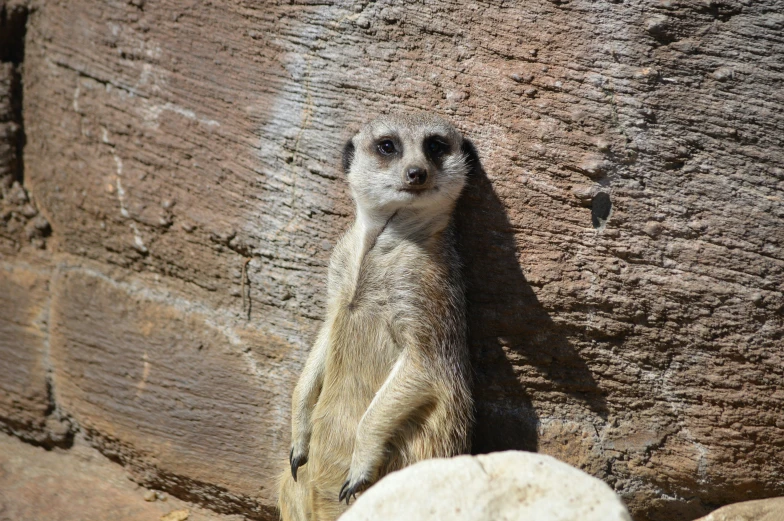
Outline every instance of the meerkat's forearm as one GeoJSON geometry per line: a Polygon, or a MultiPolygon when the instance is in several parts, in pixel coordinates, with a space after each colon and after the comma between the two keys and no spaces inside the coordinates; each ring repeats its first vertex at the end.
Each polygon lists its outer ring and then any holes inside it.
{"type": "MultiPolygon", "coordinates": [[[[424,377],[424,370],[404,351],[400,356],[386,380],[373,399],[358,425],[351,465],[351,473],[364,474],[362,478],[371,479],[383,460],[387,443],[399,430],[403,423],[432,398],[431,386],[424,377]]],[[[349,478],[361,479],[359,475],[349,478]]]]}
{"type": "Polygon", "coordinates": [[[323,382],[323,376],[329,345],[328,341],[329,329],[326,325],[321,329],[308,357],[299,380],[294,391],[292,401],[292,446],[299,456],[307,456],[308,446],[312,426],[311,421],[311,413],[320,393],[323,382]]]}

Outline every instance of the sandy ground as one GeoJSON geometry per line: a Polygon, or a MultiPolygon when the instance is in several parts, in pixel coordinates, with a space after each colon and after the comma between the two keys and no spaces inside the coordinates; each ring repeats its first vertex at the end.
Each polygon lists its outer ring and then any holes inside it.
{"type": "Polygon", "coordinates": [[[221,515],[160,493],[154,501],[148,501],[155,493],[132,482],[123,468],[104,457],[94,449],[79,441],[69,450],[56,449],[49,451],[25,443],[11,436],[0,434],[0,521],[185,521],[242,521],[243,517],[221,515]]]}

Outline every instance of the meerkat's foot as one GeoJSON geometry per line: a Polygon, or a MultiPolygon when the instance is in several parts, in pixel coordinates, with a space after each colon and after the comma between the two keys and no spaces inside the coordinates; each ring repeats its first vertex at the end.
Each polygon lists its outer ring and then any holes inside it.
{"type": "Polygon", "coordinates": [[[356,499],[356,494],[363,491],[369,487],[370,483],[366,479],[362,478],[360,480],[352,484],[350,479],[346,481],[343,485],[339,494],[339,503],[345,499],[347,506],[352,496],[356,499]]]}
{"type": "Polygon", "coordinates": [[[297,481],[297,472],[298,468],[306,464],[308,460],[308,454],[299,454],[295,455],[295,449],[292,447],[289,458],[291,469],[292,476],[295,482],[297,481]]]}

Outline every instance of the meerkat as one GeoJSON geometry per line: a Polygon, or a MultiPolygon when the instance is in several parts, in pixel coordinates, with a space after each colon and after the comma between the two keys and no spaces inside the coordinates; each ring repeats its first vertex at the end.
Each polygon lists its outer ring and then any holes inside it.
{"type": "Polygon", "coordinates": [[[472,146],[448,121],[428,115],[382,117],[369,123],[348,141],[343,152],[343,166],[356,207],[355,221],[335,247],[329,263],[326,318],[310,353],[292,397],[292,445],[287,468],[280,479],[279,508],[283,521],[332,521],[348,508],[350,499],[390,472],[427,458],[454,456],[468,451],[473,417],[463,289],[451,217],[475,157],[472,146]]]}

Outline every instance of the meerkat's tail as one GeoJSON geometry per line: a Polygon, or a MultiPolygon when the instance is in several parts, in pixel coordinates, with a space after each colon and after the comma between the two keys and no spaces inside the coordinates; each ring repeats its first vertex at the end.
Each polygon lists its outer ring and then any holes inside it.
{"type": "Polygon", "coordinates": [[[298,472],[298,481],[295,482],[288,466],[281,475],[279,479],[279,484],[278,505],[280,516],[282,521],[309,521],[310,517],[308,510],[308,487],[306,486],[307,478],[307,470],[301,467],[298,472]]]}

